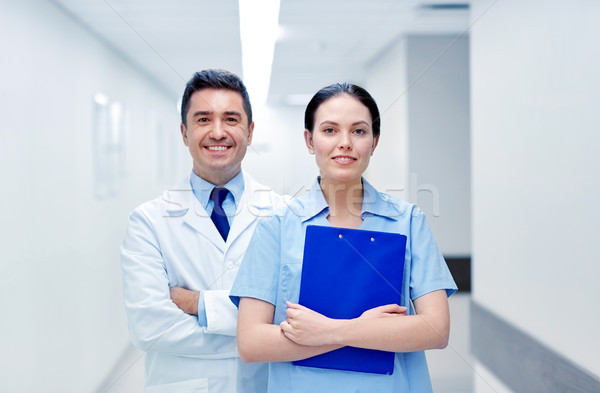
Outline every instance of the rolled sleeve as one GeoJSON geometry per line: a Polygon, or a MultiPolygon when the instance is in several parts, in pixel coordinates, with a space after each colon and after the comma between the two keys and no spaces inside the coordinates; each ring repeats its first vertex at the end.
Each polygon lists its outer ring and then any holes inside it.
{"type": "Polygon", "coordinates": [[[229,299],[229,290],[207,290],[203,291],[205,307],[206,323],[205,332],[211,334],[219,334],[231,336],[236,336],[237,318],[237,308],[233,305],[229,299]]]}

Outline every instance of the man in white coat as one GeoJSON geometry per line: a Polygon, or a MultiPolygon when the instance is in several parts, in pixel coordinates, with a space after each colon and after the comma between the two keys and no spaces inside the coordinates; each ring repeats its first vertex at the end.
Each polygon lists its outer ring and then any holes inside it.
{"type": "Polygon", "coordinates": [[[221,70],[205,70],[195,74],[187,84],[182,100],[181,113],[181,135],[193,158],[193,170],[185,180],[156,199],[142,204],[130,214],[128,230],[121,249],[125,303],[132,342],[146,352],[146,393],[167,392],[266,392],[267,369],[264,364],[245,364],[239,358],[236,345],[237,310],[228,298],[228,294],[259,217],[272,214],[274,208],[281,204],[281,197],[259,184],[241,169],[241,162],[252,139],[254,127],[250,102],[245,86],[235,74],[221,70]]]}

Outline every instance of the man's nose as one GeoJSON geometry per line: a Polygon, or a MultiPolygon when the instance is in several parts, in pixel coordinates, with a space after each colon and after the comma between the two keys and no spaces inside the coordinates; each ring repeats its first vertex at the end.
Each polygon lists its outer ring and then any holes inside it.
{"type": "Polygon", "coordinates": [[[224,122],[220,120],[216,120],[213,124],[213,126],[210,133],[210,137],[213,139],[219,140],[225,138],[226,138],[227,135],[224,122]]]}

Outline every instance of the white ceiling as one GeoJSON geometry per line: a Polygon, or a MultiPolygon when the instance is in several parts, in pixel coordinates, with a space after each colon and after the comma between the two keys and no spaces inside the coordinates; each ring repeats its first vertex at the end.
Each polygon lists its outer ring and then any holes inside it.
{"type": "MultiPolygon", "coordinates": [[[[361,83],[368,65],[381,56],[394,40],[408,34],[462,34],[468,27],[469,19],[468,10],[439,8],[432,5],[468,4],[468,0],[463,1],[435,0],[281,0],[279,22],[281,33],[275,47],[269,99],[272,104],[286,103],[289,95],[312,94],[322,86],[344,80],[361,83]]],[[[195,71],[206,68],[225,68],[242,76],[238,0],[209,1],[200,0],[50,0],[80,22],[99,38],[118,51],[153,80],[175,96],[180,95],[186,82],[195,71]]],[[[260,0],[255,0],[256,6],[260,7],[260,0]]]]}

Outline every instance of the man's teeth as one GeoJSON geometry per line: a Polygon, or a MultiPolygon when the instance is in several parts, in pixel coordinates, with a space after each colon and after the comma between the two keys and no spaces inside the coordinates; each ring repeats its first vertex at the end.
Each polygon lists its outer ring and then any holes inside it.
{"type": "Polygon", "coordinates": [[[207,149],[213,151],[220,151],[225,150],[228,148],[225,146],[208,146],[207,149]]]}

